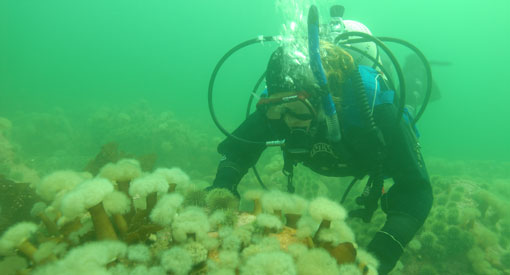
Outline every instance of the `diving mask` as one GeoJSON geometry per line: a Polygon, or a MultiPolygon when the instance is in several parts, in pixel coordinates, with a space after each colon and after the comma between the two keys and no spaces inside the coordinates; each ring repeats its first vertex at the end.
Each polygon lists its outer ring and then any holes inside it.
{"type": "Polygon", "coordinates": [[[309,131],[311,123],[317,116],[316,110],[315,109],[308,99],[309,97],[306,92],[293,93],[289,92],[279,94],[279,97],[272,97],[264,99],[261,99],[257,105],[260,109],[264,106],[267,118],[273,120],[283,120],[289,129],[288,134],[285,139],[285,145],[284,149],[289,156],[298,161],[302,161],[309,155],[310,149],[310,140],[309,131]]]}
{"type": "Polygon", "coordinates": [[[264,98],[259,101],[256,108],[265,108],[266,117],[269,119],[276,120],[283,119],[289,128],[302,127],[308,128],[310,123],[317,115],[315,109],[308,99],[309,95],[305,92],[300,92],[296,93],[290,92],[285,93],[279,93],[277,97],[264,98]]]}

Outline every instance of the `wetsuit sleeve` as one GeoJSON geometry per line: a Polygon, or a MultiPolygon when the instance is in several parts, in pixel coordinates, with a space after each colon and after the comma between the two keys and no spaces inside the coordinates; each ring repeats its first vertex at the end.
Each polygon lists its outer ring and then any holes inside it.
{"type": "Polygon", "coordinates": [[[427,217],[432,204],[432,191],[428,174],[420,150],[418,141],[409,123],[402,119],[398,125],[396,121],[396,107],[392,104],[383,104],[376,107],[374,113],[374,118],[384,137],[386,145],[385,171],[394,179],[394,184],[381,199],[381,207],[387,214],[387,219],[385,224],[369,245],[368,249],[378,256],[381,263],[380,274],[385,274],[392,269],[403,252],[404,247],[410,242],[427,217]]]}
{"type": "MultiPolygon", "coordinates": [[[[214,182],[210,189],[217,188],[224,188],[229,190],[238,196],[237,185],[251,166],[255,165],[266,146],[262,143],[260,144],[243,142],[231,137],[228,137],[218,145],[218,151],[223,157],[219,164],[214,182]]],[[[233,135],[251,141],[264,142],[270,140],[272,137],[269,125],[266,118],[262,112],[256,111],[245,120],[233,133],[233,135]]]]}

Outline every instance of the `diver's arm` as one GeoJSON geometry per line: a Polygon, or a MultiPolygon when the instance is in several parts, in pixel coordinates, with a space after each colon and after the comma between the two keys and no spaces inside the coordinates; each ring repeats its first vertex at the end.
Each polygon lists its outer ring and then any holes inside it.
{"type": "Polygon", "coordinates": [[[387,147],[385,166],[386,170],[393,178],[394,184],[381,199],[381,207],[387,214],[387,219],[385,224],[370,243],[368,249],[379,257],[381,263],[380,274],[385,274],[392,269],[402,254],[404,248],[412,239],[427,217],[432,204],[432,191],[428,174],[419,149],[419,145],[410,125],[403,120],[397,126],[396,119],[396,108],[391,104],[383,104],[376,107],[374,115],[376,123],[382,132],[387,147]]]}
{"type": "MultiPolygon", "coordinates": [[[[218,145],[218,152],[224,156],[219,164],[213,185],[208,189],[220,188],[224,188],[229,190],[237,196],[239,196],[237,189],[238,184],[251,166],[255,165],[266,146],[264,144],[246,143],[230,137],[228,137],[218,145]]],[[[247,118],[233,133],[233,135],[247,140],[264,142],[270,139],[271,134],[266,117],[261,111],[256,111],[247,118]]]]}

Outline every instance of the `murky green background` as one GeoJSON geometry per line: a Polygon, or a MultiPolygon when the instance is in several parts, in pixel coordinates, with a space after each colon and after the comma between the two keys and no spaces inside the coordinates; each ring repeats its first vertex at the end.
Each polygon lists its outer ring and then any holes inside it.
{"type": "MultiPolygon", "coordinates": [[[[402,260],[407,269],[401,274],[411,274],[424,263],[432,274],[483,273],[493,267],[501,271],[510,269],[510,217],[507,212],[510,180],[509,66],[510,62],[510,0],[439,1],[405,0],[294,1],[290,0],[197,0],[183,1],[161,0],[72,0],[0,0],[0,116],[12,122],[12,128],[0,119],[0,173],[17,181],[29,181],[48,173],[60,169],[82,170],[107,142],[116,142],[121,150],[133,155],[157,154],[156,166],[179,166],[195,180],[212,183],[219,156],[215,148],[222,136],[210,119],[207,102],[207,90],[210,76],[218,60],[236,44],[261,35],[279,35],[282,31],[282,25],[295,18],[296,10],[292,4],[305,11],[310,3],[318,4],[324,21],[331,4],[342,4],[346,7],[345,18],[364,22],[376,36],[390,36],[404,39],[418,46],[431,61],[448,62],[449,66],[432,66],[433,74],[441,92],[441,99],[431,103],[419,124],[423,152],[431,173],[436,200],[428,221],[417,237],[423,247],[414,243],[402,260]],[[467,244],[462,252],[447,250],[467,244]]],[[[253,46],[235,54],[221,70],[215,86],[214,103],[218,117],[227,129],[232,130],[243,120],[249,95],[256,81],[264,70],[269,56],[277,45],[267,43],[253,46]]],[[[309,195],[324,195],[337,198],[345,187],[344,180],[310,176],[306,169],[297,169],[298,189],[309,195]]],[[[281,160],[277,151],[271,151],[258,163],[263,179],[270,183],[285,182],[280,170],[281,160]]],[[[362,246],[377,229],[377,223],[371,227],[361,224],[351,224],[362,246]]],[[[245,178],[246,186],[255,186],[255,180],[251,173],[245,178]]],[[[391,47],[402,57],[409,53],[398,47],[391,47]]],[[[375,219],[381,224],[385,218],[379,211],[375,219]]],[[[4,216],[3,225],[11,223],[4,216]]]]}
{"type": "MultiPolygon", "coordinates": [[[[212,129],[206,106],[206,92],[210,74],[217,60],[235,44],[262,34],[271,35],[281,32],[282,13],[276,10],[274,1],[136,1],[21,1],[3,0],[0,4],[0,115],[16,120],[21,114],[60,108],[70,115],[84,116],[101,105],[127,105],[142,99],[157,110],[170,110],[182,118],[193,117],[203,122],[203,127],[212,129]]],[[[489,159],[508,160],[510,133],[507,108],[510,97],[506,83],[510,41],[508,37],[510,2],[503,0],[485,1],[348,1],[341,1],[346,7],[345,18],[362,21],[377,35],[393,36],[405,39],[415,44],[431,59],[452,62],[452,66],[432,68],[443,93],[441,101],[432,104],[420,124],[423,135],[422,143],[427,154],[457,159],[489,159]]],[[[265,65],[270,45],[247,50],[231,59],[218,78],[218,112],[222,119],[234,126],[242,116],[248,93],[265,65]]],[[[325,14],[330,1],[317,1],[325,14]]]]}

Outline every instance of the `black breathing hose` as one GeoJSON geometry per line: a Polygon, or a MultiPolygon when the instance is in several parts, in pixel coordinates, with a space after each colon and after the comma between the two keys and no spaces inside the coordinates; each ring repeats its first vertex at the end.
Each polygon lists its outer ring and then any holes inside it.
{"type": "MultiPolygon", "coordinates": [[[[427,106],[431,96],[432,80],[430,65],[421,51],[409,42],[397,38],[385,37],[377,38],[362,32],[347,32],[336,37],[334,41],[336,45],[342,40],[350,36],[359,36],[363,39],[351,39],[347,41],[343,41],[339,44],[347,44],[360,43],[370,41],[375,43],[384,50],[394,65],[400,84],[400,89],[399,106],[397,114],[397,121],[400,121],[404,111],[405,103],[405,84],[402,71],[395,57],[386,45],[382,41],[399,43],[409,48],[414,51],[425,65],[427,76],[427,90],[425,98],[421,108],[417,114],[413,121],[413,125],[421,118],[427,106]]],[[[250,141],[233,135],[226,130],[219,122],[215,114],[212,98],[214,85],[217,73],[225,61],[233,54],[244,47],[254,44],[267,41],[275,41],[275,36],[265,36],[261,38],[250,39],[239,44],[227,52],[220,60],[215,67],[212,74],[209,82],[208,95],[208,104],[212,120],[221,132],[227,136],[231,137],[240,141],[255,144],[261,144],[265,142],[250,141]]],[[[390,88],[395,90],[394,82],[390,78],[389,74],[381,64],[374,58],[353,47],[349,48],[361,53],[373,61],[375,65],[381,69],[389,81],[390,88]]],[[[247,115],[249,114],[253,99],[253,95],[261,84],[264,73],[257,82],[248,102],[247,115]]]]}
{"type": "MultiPolygon", "coordinates": [[[[396,90],[394,84],[388,72],[378,61],[379,53],[379,46],[383,49],[394,65],[400,85],[400,96],[398,100],[397,123],[399,123],[403,115],[406,97],[405,82],[402,71],[398,62],[393,54],[389,49],[382,41],[393,42],[406,46],[415,52],[424,64],[427,75],[427,88],[424,102],[412,123],[414,125],[422,116],[427,106],[430,99],[432,86],[432,78],[430,64],[420,50],[410,43],[400,39],[388,37],[383,37],[377,38],[362,32],[347,32],[338,36],[334,39],[335,44],[351,36],[359,36],[363,39],[352,39],[347,41],[343,41],[339,44],[350,44],[370,41],[377,45],[377,57],[375,58],[356,48],[343,45],[343,47],[349,48],[362,54],[374,62],[373,67],[379,67],[388,79],[390,88],[396,90]]],[[[208,104],[211,117],[218,129],[227,136],[242,142],[261,145],[266,145],[265,142],[247,140],[231,134],[220,124],[216,116],[212,99],[215,80],[220,68],[229,57],[239,50],[251,45],[263,42],[271,42],[277,39],[273,36],[263,36],[263,37],[248,40],[237,45],[230,50],[219,60],[214,69],[209,82],[208,93],[208,104]]],[[[380,149],[376,157],[376,166],[373,172],[371,182],[371,190],[379,190],[378,196],[376,200],[376,204],[379,197],[383,182],[382,159],[382,152],[380,149]]],[[[365,113],[365,120],[369,126],[369,130],[375,138],[378,132],[373,119],[365,92],[356,92],[360,105],[363,109],[362,113],[365,113]]],[[[246,113],[247,118],[249,116],[252,103],[255,94],[265,77],[265,71],[258,80],[250,96],[246,113]]],[[[354,74],[353,83],[364,90],[361,77],[357,69],[354,74]]],[[[264,189],[267,189],[263,183],[254,165],[253,167],[254,173],[259,182],[264,189]]],[[[371,219],[373,212],[366,214],[365,221],[371,219]]],[[[372,191],[368,195],[373,198],[376,194],[372,191]]],[[[364,210],[368,210],[367,202],[359,202],[367,206],[364,210]]],[[[367,185],[366,190],[370,187],[367,185]]]]}
{"type": "Polygon", "coordinates": [[[422,62],[425,68],[426,72],[427,79],[426,94],[420,109],[415,116],[412,122],[412,125],[415,125],[416,123],[421,117],[425,111],[426,107],[427,107],[430,100],[432,89],[432,73],[430,64],[425,56],[417,47],[410,43],[404,40],[396,38],[388,37],[379,37],[380,41],[384,41],[397,43],[407,47],[413,51],[419,58],[422,62]]]}
{"type": "MultiPolygon", "coordinates": [[[[271,36],[266,36],[259,38],[251,39],[241,43],[234,47],[230,50],[219,60],[214,69],[209,82],[208,93],[208,104],[211,117],[213,121],[220,131],[227,136],[242,142],[261,145],[267,143],[263,142],[252,141],[241,138],[231,134],[221,125],[217,118],[215,114],[214,107],[212,100],[213,92],[214,85],[217,74],[225,61],[233,54],[239,50],[243,48],[257,43],[269,41],[275,41],[275,37],[271,36]]],[[[262,82],[265,77],[265,71],[258,80],[250,98],[246,115],[248,118],[251,105],[253,99],[253,95],[256,91],[262,82]]],[[[263,189],[267,190],[267,188],[264,184],[254,164],[252,167],[256,178],[263,189]]]]}
{"type": "Polygon", "coordinates": [[[369,223],[378,206],[378,201],[382,194],[382,190],[384,181],[383,160],[383,153],[384,141],[381,132],[377,127],[369,103],[360,72],[356,68],[351,75],[351,79],[354,86],[355,97],[361,109],[361,116],[364,121],[367,131],[367,135],[376,146],[375,155],[370,157],[374,159],[371,176],[363,193],[356,201],[359,205],[362,205],[366,208],[353,211],[353,216],[357,216],[363,219],[363,221],[369,223]]]}
{"type": "Polygon", "coordinates": [[[233,135],[224,128],[219,122],[216,116],[212,99],[213,95],[213,90],[216,76],[224,62],[233,54],[239,50],[245,47],[255,44],[263,42],[268,42],[275,41],[275,37],[271,36],[262,36],[264,37],[251,39],[241,43],[234,47],[230,50],[220,59],[216,65],[210,78],[208,90],[208,104],[211,117],[213,121],[219,130],[225,135],[232,138],[242,142],[253,144],[261,145],[265,145],[265,142],[255,141],[248,140],[237,136],[233,135]]]}
{"type": "MultiPolygon", "coordinates": [[[[376,43],[380,47],[381,47],[394,65],[398,78],[400,85],[399,84],[400,90],[400,95],[398,98],[398,107],[396,119],[396,124],[399,124],[404,112],[406,96],[405,82],[402,70],[396,58],[391,51],[382,41],[375,37],[365,33],[361,32],[346,32],[337,36],[334,40],[335,45],[339,43],[340,41],[345,40],[349,37],[354,36],[362,37],[369,41],[376,43]]],[[[355,43],[365,41],[360,39],[355,41],[355,43]]]]}
{"type": "MultiPolygon", "coordinates": [[[[387,79],[389,88],[393,90],[394,91],[396,91],[396,87],[394,86],[394,82],[389,73],[387,69],[379,62],[373,57],[368,54],[362,50],[354,47],[353,46],[343,45],[343,43],[341,43],[341,47],[351,50],[355,51],[363,55],[367,58],[374,62],[374,66],[377,68],[381,69],[381,70],[387,79]]],[[[265,72],[264,72],[254,86],[247,105],[246,117],[248,117],[250,113],[253,102],[254,95],[259,88],[265,76],[265,72]]],[[[349,39],[348,43],[352,41],[350,40],[349,39]]],[[[365,41],[367,40],[362,40],[365,41]]]]}
{"type": "MultiPolygon", "coordinates": [[[[427,84],[426,85],[426,93],[419,111],[417,113],[412,122],[412,126],[416,124],[423,114],[430,101],[431,94],[432,90],[432,76],[431,67],[430,63],[425,56],[417,47],[410,43],[404,40],[396,38],[390,37],[376,37],[380,40],[384,42],[390,42],[399,44],[406,47],[415,53],[418,57],[422,63],[426,71],[427,84]]],[[[359,43],[369,42],[372,40],[362,38],[360,39],[352,39],[345,42],[340,43],[344,48],[346,43],[352,44],[359,43]]],[[[362,54],[366,57],[373,61],[375,59],[369,55],[361,50],[353,47],[348,48],[362,54]]],[[[382,66],[379,66],[381,69],[382,71],[382,66]]],[[[391,89],[395,90],[394,88],[391,89]]]]}

